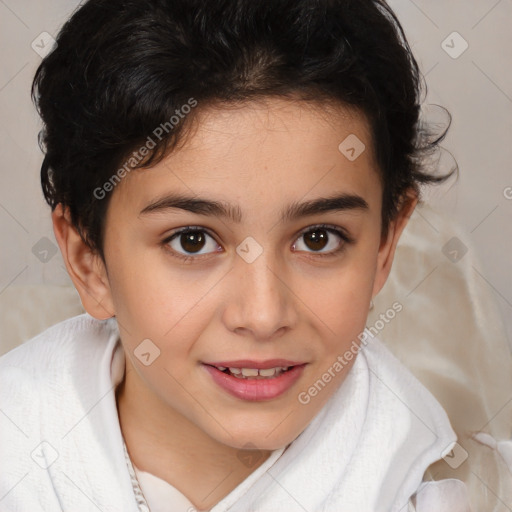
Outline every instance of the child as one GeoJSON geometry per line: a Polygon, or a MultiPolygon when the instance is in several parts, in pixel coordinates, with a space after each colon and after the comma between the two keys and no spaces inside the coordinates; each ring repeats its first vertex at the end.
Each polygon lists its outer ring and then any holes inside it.
{"type": "Polygon", "coordinates": [[[465,483],[454,479],[422,483],[426,469],[453,447],[457,438],[441,405],[365,327],[369,306],[388,278],[398,240],[420,197],[420,184],[443,181],[422,169],[422,156],[437,147],[419,121],[420,74],[399,23],[385,2],[374,0],[216,0],[88,0],[73,15],[58,35],[56,49],[44,59],[34,79],[33,94],[44,123],[41,180],[61,254],[87,314],[60,323],[1,358],[0,408],[7,419],[2,442],[1,510],[12,511],[292,511],[470,511],[465,483]]]}

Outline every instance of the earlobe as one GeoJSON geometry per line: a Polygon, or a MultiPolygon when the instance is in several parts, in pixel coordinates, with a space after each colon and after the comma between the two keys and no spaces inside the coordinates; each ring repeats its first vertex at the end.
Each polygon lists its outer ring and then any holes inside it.
{"type": "Polygon", "coordinates": [[[69,210],[58,204],[52,214],[52,218],[54,233],[62,254],[66,268],[80,296],[83,307],[91,316],[101,320],[109,318],[115,314],[108,277],[104,263],[99,254],[91,249],[83,240],[71,221],[69,210]]]}
{"type": "Polygon", "coordinates": [[[392,267],[396,248],[401,235],[417,205],[419,198],[415,192],[411,191],[404,196],[398,213],[395,219],[390,223],[387,238],[381,240],[378,254],[376,274],[372,294],[372,298],[378,294],[386,282],[392,267]]]}

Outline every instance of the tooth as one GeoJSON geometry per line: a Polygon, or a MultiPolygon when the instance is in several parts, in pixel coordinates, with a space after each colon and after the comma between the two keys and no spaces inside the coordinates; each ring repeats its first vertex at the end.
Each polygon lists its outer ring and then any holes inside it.
{"type": "Polygon", "coordinates": [[[242,368],[241,371],[243,376],[246,377],[254,377],[258,376],[258,369],[248,368],[242,368]]]}
{"type": "Polygon", "coordinates": [[[277,369],[275,368],[271,368],[267,369],[260,369],[258,374],[264,377],[270,377],[275,375],[277,369]]]}
{"type": "Polygon", "coordinates": [[[281,371],[287,371],[289,367],[281,367],[281,369],[280,367],[281,371]]]}
{"type": "Polygon", "coordinates": [[[221,371],[227,370],[226,369],[226,367],[225,367],[220,366],[216,368],[221,371]]]}
{"type": "Polygon", "coordinates": [[[237,368],[234,368],[230,367],[229,369],[231,373],[235,374],[239,374],[242,373],[241,369],[237,368]]]}

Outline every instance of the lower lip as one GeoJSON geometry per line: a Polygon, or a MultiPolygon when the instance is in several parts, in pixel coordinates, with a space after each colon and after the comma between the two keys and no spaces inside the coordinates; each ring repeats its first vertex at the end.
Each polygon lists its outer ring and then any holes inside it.
{"type": "Polygon", "coordinates": [[[203,365],[212,377],[216,384],[233,396],[248,401],[258,401],[271,400],[276,398],[283,394],[292,387],[295,382],[300,378],[304,370],[305,364],[292,367],[287,371],[276,377],[261,379],[245,379],[234,377],[221,371],[214,367],[207,365],[203,365]]]}

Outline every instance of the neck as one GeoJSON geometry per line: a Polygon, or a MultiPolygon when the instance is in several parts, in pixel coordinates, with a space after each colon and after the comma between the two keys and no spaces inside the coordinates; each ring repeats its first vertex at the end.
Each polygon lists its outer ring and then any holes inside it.
{"type": "Polygon", "coordinates": [[[242,462],[251,457],[251,451],[234,448],[218,442],[209,436],[186,418],[165,404],[146,387],[137,381],[137,372],[132,368],[128,368],[128,359],[124,378],[116,390],[116,399],[120,425],[131,460],[138,469],[152,474],[171,484],[189,499],[197,510],[210,509],[233,490],[270,456],[270,451],[258,452],[255,463],[249,466],[242,462]]]}

